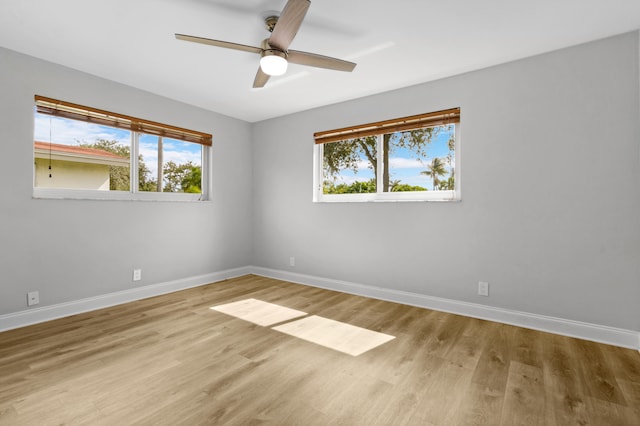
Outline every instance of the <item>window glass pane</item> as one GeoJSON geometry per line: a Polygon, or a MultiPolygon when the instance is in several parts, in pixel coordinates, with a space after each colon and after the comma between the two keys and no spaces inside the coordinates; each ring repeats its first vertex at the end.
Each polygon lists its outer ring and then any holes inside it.
{"type": "Polygon", "coordinates": [[[383,192],[429,191],[454,190],[455,146],[455,125],[451,124],[383,135],[383,150],[389,155],[385,162],[388,166],[383,172],[383,192]]]}
{"type": "Polygon", "coordinates": [[[131,131],[74,120],[35,113],[34,140],[34,186],[44,188],[85,189],[108,191],[130,191],[130,157],[131,131]]]}
{"type": "Polygon", "coordinates": [[[323,194],[368,193],[376,193],[377,141],[375,136],[323,144],[323,194]]]}
{"type": "Polygon", "coordinates": [[[138,187],[139,191],[161,192],[202,193],[201,175],[202,159],[202,145],[191,143],[169,138],[165,138],[147,134],[140,134],[139,141],[139,178],[138,187]]]}

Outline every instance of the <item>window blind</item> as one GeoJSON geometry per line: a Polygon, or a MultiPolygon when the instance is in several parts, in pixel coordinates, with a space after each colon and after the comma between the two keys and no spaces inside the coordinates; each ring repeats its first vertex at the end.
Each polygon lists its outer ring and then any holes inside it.
{"type": "Polygon", "coordinates": [[[212,146],[212,135],[205,133],[186,129],[121,114],[111,112],[36,95],[35,98],[36,108],[38,113],[82,121],[139,132],[195,143],[207,146],[212,146]]]}
{"type": "Polygon", "coordinates": [[[460,108],[453,108],[444,110],[423,114],[353,126],[332,130],[318,132],[314,133],[315,144],[321,144],[345,140],[390,133],[415,130],[420,128],[431,127],[456,123],[460,123],[460,108]]]}

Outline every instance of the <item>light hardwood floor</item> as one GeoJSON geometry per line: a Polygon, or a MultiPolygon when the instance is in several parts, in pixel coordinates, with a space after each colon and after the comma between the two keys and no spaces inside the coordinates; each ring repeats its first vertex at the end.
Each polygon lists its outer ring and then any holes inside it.
{"type": "Polygon", "coordinates": [[[490,322],[253,276],[248,276],[0,333],[0,425],[57,425],[61,424],[128,425],[272,424],[281,425],[640,425],[640,356],[639,352],[490,322]],[[396,336],[395,339],[355,358],[209,309],[211,306],[249,298],[254,298],[396,336]]]}

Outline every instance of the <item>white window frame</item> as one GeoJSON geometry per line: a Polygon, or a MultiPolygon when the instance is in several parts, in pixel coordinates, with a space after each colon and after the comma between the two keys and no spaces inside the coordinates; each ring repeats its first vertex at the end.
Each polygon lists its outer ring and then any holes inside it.
{"type": "Polygon", "coordinates": [[[187,193],[138,191],[138,171],[139,135],[144,132],[131,131],[130,179],[130,191],[120,191],[84,189],[50,188],[36,187],[36,178],[35,161],[33,161],[33,189],[32,198],[37,199],[60,199],[83,200],[109,200],[142,201],[195,202],[211,201],[212,175],[211,171],[212,159],[212,147],[207,145],[199,144],[201,148],[201,193],[187,193]]]}
{"type": "MultiPolygon", "coordinates": [[[[33,199],[58,199],[81,200],[108,200],[141,201],[180,202],[203,202],[211,200],[211,190],[212,184],[211,179],[212,149],[208,146],[202,145],[201,186],[202,192],[199,194],[188,193],[158,192],[138,191],[137,185],[131,184],[132,189],[129,191],[110,191],[54,188],[44,188],[35,186],[35,163],[33,174],[34,178],[33,187],[33,199]]],[[[137,183],[137,160],[134,160],[132,154],[132,162],[135,161],[135,166],[131,164],[130,183],[137,183]]],[[[137,153],[137,145],[135,150],[137,153]]]]}
{"type": "MultiPolygon", "coordinates": [[[[378,167],[377,183],[376,187],[378,192],[374,193],[348,194],[323,194],[323,144],[314,144],[314,169],[313,178],[313,202],[324,203],[358,202],[461,202],[461,177],[460,122],[455,124],[455,140],[454,144],[455,160],[454,178],[455,184],[455,190],[436,191],[381,192],[383,167],[378,167]]],[[[377,138],[378,146],[377,152],[378,158],[378,164],[383,165],[382,140],[383,134],[378,134],[377,138]]]]}

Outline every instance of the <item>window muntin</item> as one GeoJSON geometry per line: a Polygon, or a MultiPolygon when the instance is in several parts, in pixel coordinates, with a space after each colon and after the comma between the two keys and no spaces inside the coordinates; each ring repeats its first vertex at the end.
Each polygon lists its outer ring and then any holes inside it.
{"type": "Polygon", "coordinates": [[[412,200],[459,200],[459,172],[456,166],[456,154],[459,150],[459,108],[417,116],[316,133],[314,189],[314,201],[389,201],[412,200]],[[344,135],[356,135],[360,137],[339,140],[344,135]],[[385,132],[379,129],[396,131],[385,132]]]}
{"type": "Polygon", "coordinates": [[[65,102],[36,97],[34,136],[34,197],[60,198],[179,200],[204,200],[206,195],[210,150],[207,145],[211,140],[211,135],[170,126],[164,129],[161,124],[101,111],[95,113],[92,109],[74,104],[69,108],[65,102]],[[130,129],[146,129],[150,133],[130,129]]]}

